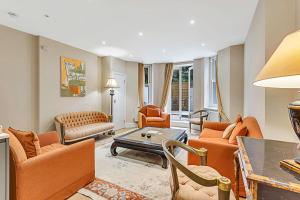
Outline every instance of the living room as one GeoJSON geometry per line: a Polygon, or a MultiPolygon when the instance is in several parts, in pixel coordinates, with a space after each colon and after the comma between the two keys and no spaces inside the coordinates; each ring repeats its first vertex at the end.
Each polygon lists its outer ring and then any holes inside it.
{"type": "Polygon", "coordinates": [[[110,1],[106,0],[48,1],[41,2],[34,0],[24,2],[3,0],[0,4],[0,63],[2,76],[0,80],[1,99],[0,104],[1,146],[0,165],[0,199],[69,199],[73,200],[124,199],[300,199],[300,161],[295,159],[300,153],[297,149],[299,130],[297,108],[298,91],[299,59],[297,31],[300,27],[300,0],[266,0],[242,1],[235,0],[173,1],[110,1]]]}

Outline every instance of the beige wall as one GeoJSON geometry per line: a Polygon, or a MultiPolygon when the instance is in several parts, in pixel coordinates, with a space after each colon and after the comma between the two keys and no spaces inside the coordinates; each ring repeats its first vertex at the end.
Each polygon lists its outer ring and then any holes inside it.
{"type": "Polygon", "coordinates": [[[273,53],[285,35],[298,29],[297,24],[299,21],[299,4],[298,0],[287,0],[283,1],[279,0],[261,0],[258,5],[245,43],[245,76],[246,78],[244,83],[245,99],[244,103],[245,111],[245,115],[253,115],[257,117],[263,130],[264,136],[266,138],[289,141],[299,141],[293,131],[288,118],[287,104],[296,99],[296,90],[282,89],[266,89],[253,86],[252,83],[255,79],[256,76],[273,53]]]}
{"type": "Polygon", "coordinates": [[[0,53],[1,57],[0,62],[1,75],[0,82],[0,89],[1,93],[0,102],[0,123],[5,127],[11,126],[17,128],[24,129],[37,130],[38,124],[38,69],[38,38],[32,35],[11,29],[0,25],[0,53]]]}
{"type": "Polygon", "coordinates": [[[244,70],[244,45],[236,45],[223,49],[218,52],[218,75],[220,91],[224,111],[230,120],[231,121],[235,121],[237,114],[243,115],[244,88],[243,86],[244,82],[244,78],[243,74],[244,70]]]}
{"type": "Polygon", "coordinates": [[[69,46],[43,37],[39,37],[39,67],[39,130],[41,131],[54,130],[54,125],[53,120],[56,115],[67,112],[86,111],[99,110],[100,112],[101,106],[100,89],[101,77],[99,72],[100,70],[100,64],[97,56],[93,54],[69,46]],[[85,97],[60,97],[60,58],[61,56],[78,59],[84,61],[86,65],[86,85],[87,93],[85,97]]]}
{"type": "Polygon", "coordinates": [[[153,89],[153,104],[159,106],[160,106],[162,95],[163,86],[164,80],[164,74],[165,64],[153,64],[152,67],[153,77],[152,75],[153,81],[152,85],[153,89]]]}

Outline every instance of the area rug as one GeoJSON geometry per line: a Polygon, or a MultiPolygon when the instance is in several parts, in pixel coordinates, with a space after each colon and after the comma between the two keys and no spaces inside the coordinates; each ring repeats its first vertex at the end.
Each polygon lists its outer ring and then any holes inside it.
{"type": "Polygon", "coordinates": [[[119,200],[117,199],[124,200],[150,200],[150,199],[144,196],[134,192],[125,189],[117,185],[100,179],[97,179],[77,192],[81,194],[88,197],[93,200],[105,200],[103,199],[112,200],[119,200]]]}

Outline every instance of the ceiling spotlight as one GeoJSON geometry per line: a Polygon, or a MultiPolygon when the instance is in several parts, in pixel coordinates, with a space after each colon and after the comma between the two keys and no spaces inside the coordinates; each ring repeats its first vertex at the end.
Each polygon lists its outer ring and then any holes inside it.
{"type": "Polygon", "coordinates": [[[143,32],[139,32],[138,34],[139,36],[143,36],[143,32]]]}
{"type": "Polygon", "coordinates": [[[166,53],[166,49],[164,49],[163,48],[162,53],[166,53]]]}
{"type": "Polygon", "coordinates": [[[132,58],[134,56],[132,54],[128,54],[130,55],[128,56],[132,58]]]}
{"type": "Polygon", "coordinates": [[[204,47],[207,45],[205,43],[201,43],[201,46],[204,47]]]}
{"type": "Polygon", "coordinates": [[[20,16],[16,13],[10,11],[7,13],[10,17],[15,18],[16,18],[20,16]]]}
{"type": "Polygon", "coordinates": [[[106,41],[102,41],[102,45],[106,45],[106,41]]]}
{"type": "Polygon", "coordinates": [[[190,20],[190,24],[192,25],[195,24],[195,20],[190,20]]]}

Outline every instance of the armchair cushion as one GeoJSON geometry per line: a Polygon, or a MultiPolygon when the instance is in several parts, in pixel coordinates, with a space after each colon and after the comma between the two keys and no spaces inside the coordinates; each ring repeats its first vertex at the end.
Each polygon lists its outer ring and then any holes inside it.
{"type": "Polygon", "coordinates": [[[165,121],[165,119],[160,117],[148,117],[146,118],[147,122],[161,122],[165,121]]]}
{"type": "Polygon", "coordinates": [[[149,108],[148,106],[147,111],[147,117],[160,117],[161,115],[161,109],[159,108],[149,108]]]}
{"type": "Polygon", "coordinates": [[[224,139],[229,139],[229,138],[231,135],[233,131],[236,126],[236,123],[234,123],[230,125],[224,130],[222,137],[224,139]]]}
{"type": "Polygon", "coordinates": [[[200,118],[191,118],[189,121],[193,124],[200,125],[200,120],[201,122],[200,118]]]}
{"type": "Polygon", "coordinates": [[[230,125],[230,123],[224,122],[217,122],[205,121],[203,124],[203,129],[206,128],[212,129],[216,130],[223,131],[230,125]]]}
{"type": "Polygon", "coordinates": [[[41,154],[41,150],[39,140],[36,134],[30,131],[23,131],[14,129],[10,127],[9,126],[9,131],[14,134],[17,139],[18,139],[25,151],[27,158],[31,158],[41,154]]]}
{"type": "Polygon", "coordinates": [[[38,136],[41,148],[45,146],[50,145],[55,143],[59,143],[59,136],[57,132],[56,131],[52,131],[50,132],[45,133],[41,134],[38,134],[38,136]]]}
{"type": "MultiPolygon", "coordinates": [[[[175,199],[180,199],[180,200],[184,199],[193,200],[210,200],[214,199],[217,200],[218,198],[218,187],[216,186],[210,187],[206,187],[198,184],[193,181],[184,174],[179,170],[177,170],[178,175],[179,189],[176,194],[175,199]]],[[[216,170],[210,167],[206,166],[202,166],[188,165],[187,168],[194,173],[199,176],[207,179],[211,179],[222,176],[216,171],[216,170]]],[[[233,192],[231,190],[230,195],[230,199],[235,199],[233,192]]],[[[172,185],[173,181],[171,179],[170,181],[171,185],[171,189],[173,187],[172,185]]]]}

